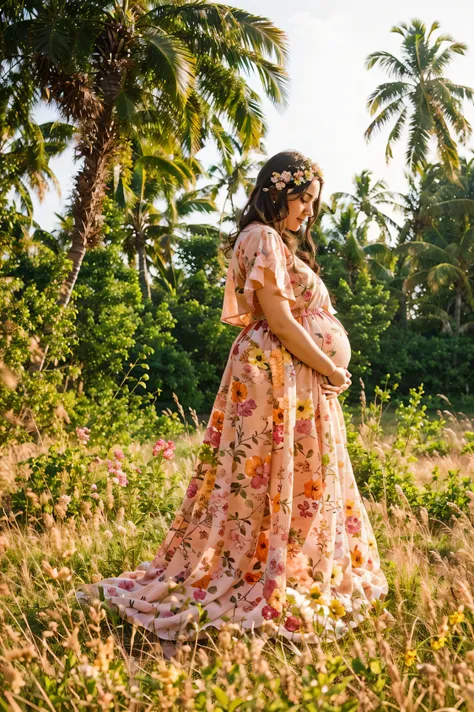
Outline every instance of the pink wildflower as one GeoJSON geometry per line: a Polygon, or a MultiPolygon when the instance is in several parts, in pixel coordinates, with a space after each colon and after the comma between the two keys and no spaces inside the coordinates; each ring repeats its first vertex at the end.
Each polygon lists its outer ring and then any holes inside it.
{"type": "Polygon", "coordinates": [[[123,450],[120,448],[118,448],[114,450],[114,457],[119,461],[124,459],[125,457],[123,450]]]}
{"type": "Polygon", "coordinates": [[[293,632],[294,632],[300,628],[300,619],[295,616],[288,616],[284,624],[284,626],[288,631],[293,632]]]}
{"type": "Polygon", "coordinates": [[[90,429],[86,427],[77,427],[76,430],[76,435],[80,443],[80,444],[84,444],[84,445],[88,443],[90,435],[90,429]]]}
{"type": "Polygon", "coordinates": [[[91,490],[96,491],[97,489],[97,484],[92,484],[91,486],[91,490]]]}
{"type": "Polygon", "coordinates": [[[280,615],[278,611],[270,605],[267,605],[262,608],[262,615],[265,620],[270,620],[279,616],[280,615]]]}

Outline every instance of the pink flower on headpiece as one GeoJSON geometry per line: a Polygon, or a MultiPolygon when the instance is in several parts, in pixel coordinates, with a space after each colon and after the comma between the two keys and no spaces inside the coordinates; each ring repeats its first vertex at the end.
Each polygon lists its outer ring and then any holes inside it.
{"type": "Polygon", "coordinates": [[[292,176],[291,172],[287,171],[283,171],[280,175],[281,180],[282,180],[286,183],[287,183],[292,180],[292,176]]]}
{"type": "Polygon", "coordinates": [[[279,190],[281,190],[286,187],[286,183],[280,181],[276,183],[275,187],[279,190]]]}

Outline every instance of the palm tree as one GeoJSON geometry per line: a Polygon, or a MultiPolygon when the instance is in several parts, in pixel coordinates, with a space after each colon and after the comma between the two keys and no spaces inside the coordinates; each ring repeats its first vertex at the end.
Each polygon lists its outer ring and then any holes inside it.
{"type": "Polygon", "coordinates": [[[204,0],[171,0],[154,5],[146,0],[108,2],[102,6],[93,0],[57,4],[51,0],[43,2],[33,0],[8,28],[1,46],[3,66],[11,67],[18,63],[29,66],[42,97],[55,104],[61,113],[77,125],[79,133],[77,152],[83,163],[76,178],[72,201],[74,222],[69,258],[72,262],[71,270],[62,287],[59,301],[63,306],[68,303],[87,248],[97,243],[101,236],[102,206],[112,166],[130,153],[130,138],[147,135],[168,155],[181,150],[192,156],[211,135],[222,146],[223,118],[245,147],[258,146],[264,127],[260,95],[250,88],[241,72],[257,71],[265,93],[276,105],[286,101],[287,76],[283,66],[287,52],[285,35],[268,20],[239,9],[204,0]]]}
{"type": "Polygon", "coordinates": [[[389,191],[386,182],[381,179],[372,184],[373,173],[369,170],[363,170],[359,175],[355,175],[353,179],[354,189],[354,193],[340,192],[336,192],[331,196],[332,200],[339,201],[350,202],[358,213],[365,216],[364,224],[368,228],[373,222],[380,228],[380,237],[385,240],[390,234],[389,227],[397,229],[399,227],[394,220],[380,210],[378,206],[386,204],[394,195],[389,191]]]}
{"type": "Polygon", "coordinates": [[[430,137],[434,137],[439,158],[449,179],[454,181],[459,165],[456,139],[465,145],[472,132],[471,126],[463,114],[463,100],[474,101],[474,89],[455,83],[443,74],[455,54],[463,55],[468,47],[463,43],[455,42],[451,36],[442,34],[433,40],[432,35],[441,26],[435,21],[428,31],[424,23],[415,18],[410,25],[404,23],[391,29],[403,37],[401,59],[386,51],[371,52],[366,61],[367,70],[379,64],[394,80],[380,84],[369,97],[367,105],[371,115],[377,114],[364,134],[368,140],[394,118],[395,122],[388,137],[385,154],[387,163],[393,156],[392,147],[400,139],[403,130],[408,124],[408,144],[406,152],[406,161],[411,171],[416,172],[425,166],[428,158],[430,137]]]}
{"type": "Polygon", "coordinates": [[[424,287],[433,295],[442,295],[441,305],[431,304],[426,307],[434,317],[441,319],[445,331],[450,331],[456,336],[473,324],[470,318],[465,325],[461,324],[463,307],[471,312],[474,308],[473,290],[474,284],[474,158],[469,161],[461,158],[459,182],[455,184],[439,183],[438,194],[444,199],[434,205],[434,217],[430,225],[418,240],[400,245],[397,249],[397,253],[409,257],[411,264],[411,273],[405,281],[406,290],[411,291],[418,287],[424,287]],[[448,315],[451,308],[452,318],[448,315]]]}
{"type": "Polygon", "coordinates": [[[33,216],[32,191],[42,201],[50,183],[60,192],[58,182],[49,164],[50,158],[60,155],[70,142],[74,133],[74,126],[59,122],[48,122],[38,125],[31,117],[28,111],[20,111],[17,103],[11,101],[12,94],[8,87],[1,87],[0,95],[0,197],[5,200],[11,189],[19,200],[21,208],[31,221],[33,216]]]}

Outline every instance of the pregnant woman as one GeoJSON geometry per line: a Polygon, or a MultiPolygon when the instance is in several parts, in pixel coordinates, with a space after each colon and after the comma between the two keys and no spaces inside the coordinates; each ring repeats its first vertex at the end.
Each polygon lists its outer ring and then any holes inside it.
{"type": "Polygon", "coordinates": [[[263,624],[295,642],[337,638],[361,621],[374,600],[385,597],[387,588],[370,522],[357,488],[347,450],[344,419],[337,396],[350,385],[349,363],[351,352],[347,332],[336,317],[326,286],[319,275],[310,229],[319,211],[323,178],[319,167],[296,151],[286,151],[273,156],[261,170],[240,221],[227,274],[222,321],[243,328],[234,341],[210,417],[196,467],[184,499],[154,560],[132,571],[87,587],[87,594],[98,596],[100,590],[125,618],[167,640],[195,636],[198,618],[202,631],[211,626],[218,629],[227,620],[246,630],[259,629],[263,624]]]}

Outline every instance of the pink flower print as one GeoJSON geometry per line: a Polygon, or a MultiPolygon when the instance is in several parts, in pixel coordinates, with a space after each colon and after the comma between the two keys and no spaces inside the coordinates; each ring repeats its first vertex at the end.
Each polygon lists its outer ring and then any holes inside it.
{"type": "Polygon", "coordinates": [[[134,582],[131,580],[123,580],[118,583],[118,587],[124,590],[129,591],[133,590],[134,586],[134,582]]]}
{"type": "Polygon", "coordinates": [[[303,295],[303,299],[306,301],[310,301],[312,297],[312,291],[307,289],[303,295]]]}
{"type": "Polygon", "coordinates": [[[112,596],[117,596],[119,595],[117,590],[115,587],[111,586],[112,587],[108,587],[107,591],[107,595],[112,596]]]}
{"type": "Polygon", "coordinates": [[[252,399],[248,399],[242,403],[237,403],[237,411],[238,415],[244,417],[252,415],[252,411],[257,407],[256,401],[252,399]]]}
{"type": "Polygon", "coordinates": [[[312,419],[308,419],[304,420],[300,419],[296,421],[296,431],[301,434],[308,436],[311,432],[313,427],[313,423],[312,419]]]}
{"type": "MultiPolygon", "coordinates": [[[[257,489],[258,489],[263,486],[267,486],[268,484],[268,478],[263,475],[264,474],[258,474],[252,478],[250,483],[252,488],[257,489]]],[[[257,468],[257,470],[261,469],[261,470],[265,469],[262,466],[261,468],[257,468]]]]}
{"type": "Polygon", "coordinates": [[[206,595],[206,591],[202,589],[196,589],[193,593],[193,597],[196,601],[203,600],[205,599],[206,595]]]}
{"type": "Polygon", "coordinates": [[[324,339],[324,343],[328,346],[332,346],[333,342],[333,335],[329,332],[325,332],[323,335],[324,339]]]}
{"type": "Polygon", "coordinates": [[[170,611],[164,611],[166,612],[162,612],[159,617],[162,618],[168,618],[173,617],[174,614],[170,611]]]}
{"type": "Polygon", "coordinates": [[[270,605],[267,605],[262,608],[262,615],[265,620],[270,620],[276,618],[280,615],[278,611],[270,605]]]}
{"type": "Polygon", "coordinates": [[[284,438],[284,424],[278,424],[280,425],[275,425],[273,429],[273,441],[275,444],[279,444],[283,442],[284,438]]]}
{"type": "Polygon", "coordinates": [[[278,586],[278,585],[275,579],[267,579],[265,582],[263,589],[263,597],[267,600],[268,600],[274,591],[278,586]]]}
{"type": "Polygon", "coordinates": [[[298,504],[298,507],[300,511],[300,515],[303,517],[312,517],[313,513],[311,512],[309,503],[306,501],[302,502],[304,503],[298,504]]]}
{"type": "Polygon", "coordinates": [[[233,349],[232,351],[232,355],[235,356],[237,356],[239,352],[240,344],[236,344],[233,349]]]}
{"type": "Polygon", "coordinates": [[[346,530],[349,534],[355,534],[360,531],[361,527],[361,521],[355,516],[350,516],[346,518],[345,524],[346,530]]]}
{"type": "Polygon", "coordinates": [[[221,437],[221,432],[217,430],[211,425],[205,432],[205,436],[203,442],[204,444],[208,444],[215,448],[219,448],[221,437]]]}
{"type": "Polygon", "coordinates": [[[198,489],[198,485],[196,481],[192,481],[188,486],[186,493],[187,498],[194,498],[197,493],[198,489]]]}
{"type": "MultiPolygon", "coordinates": [[[[230,533],[229,537],[230,539],[233,543],[236,549],[243,551],[246,547],[246,543],[242,536],[240,535],[239,530],[234,530],[230,533]]],[[[207,537],[207,532],[206,535],[207,537]]]]}
{"type": "Polygon", "coordinates": [[[285,565],[283,561],[275,561],[273,558],[270,562],[270,569],[275,576],[282,575],[285,569],[285,565]]]}
{"type": "Polygon", "coordinates": [[[284,624],[285,629],[291,632],[294,632],[300,628],[300,619],[295,616],[288,616],[284,624]]]}

